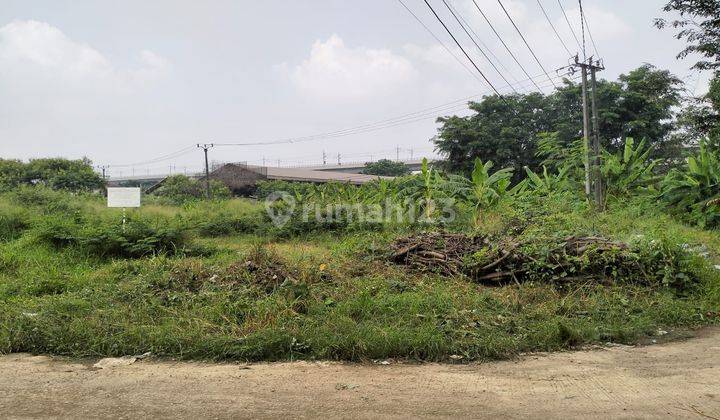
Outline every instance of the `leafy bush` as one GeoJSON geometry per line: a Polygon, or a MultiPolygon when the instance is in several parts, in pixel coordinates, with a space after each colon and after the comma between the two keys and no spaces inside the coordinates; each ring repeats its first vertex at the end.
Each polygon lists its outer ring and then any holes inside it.
{"type": "Polygon", "coordinates": [[[223,236],[234,234],[247,234],[260,232],[267,228],[267,218],[265,218],[263,212],[256,212],[236,215],[225,212],[211,215],[199,223],[198,231],[201,235],[209,237],[223,236]]]}
{"type": "Polygon", "coordinates": [[[712,150],[703,141],[700,145],[698,153],[694,156],[688,157],[685,167],[672,169],[661,182],[660,199],[667,203],[675,213],[704,227],[716,227],[720,221],[720,159],[716,152],[712,150]]]}
{"type": "Polygon", "coordinates": [[[388,176],[403,176],[411,173],[411,171],[405,163],[392,161],[388,159],[382,159],[375,162],[370,162],[366,163],[362,173],[367,175],[388,176]]]}
{"type": "MultiPolygon", "coordinates": [[[[156,196],[167,198],[171,203],[180,204],[199,199],[204,198],[206,194],[205,185],[204,181],[193,179],[183,175],[174,175],[165,179],[162,184],[154,193],[156,196]]],[[[221,182],[217,180],[210,180],[210,188],[212,198],[217,199],[229,198],[231,195],[230,190],[221,182]]]]}
{"type": "Polygon", "coordinates": [[[568,175],[573,166],[567,166],[560,168],[557,174],[550,174],[547,167],[543,166],[543,170],[542,174],[537,174],[527,167],[525,169],[527,178],[522,181],[513,189],[516,194],[522,196],[548,196],[565,193],[573,190],[574,185],[568,175]]]}
{"type": "Polygon", "coordinates": [[[149,220],[138,217],[129,217],[124,226],[118,221],[77,219],[70,219],[57,216],[43,218],[33,230],[37,240],[58,247],[74,246],[95,256],[103,258],[110,257],[137,258],[149,255],[182,253],[189,250],[189,239],[183,226],[175,226],[166,220],[154,223],[149,220]]]}
{"type": "Polygon", "coordinates": [[[33,159],[26,163],[15,160],[0,160],[0,189],[8,190],[21,185],[43,185],[55,189],[72,191],[76,192],[97,190],[104,186],[104,180],[93,169],[90,161],[86,159],[78,160],[71,160],[59,158],[47,158],[45,159],[33,159]]]}
{"type": "Polygon", "coordinates": [[[10,207],[0,207],[0,242],[13,240],[20,236],[22,233],[29,225],[26,214],[19,209],[10,207]]]}
{"type": "Polygon", "coordinates": [[[656,163],[648,158],[653,150],[649,147],[646,148],[644,139],[634,148],[634,140],[627,137],[623,151],[616,154],[605,153],[603,158],[602,173],[604,185],[608,195],[625,195],[642,188],[649,188],[659,179],[652,173],[656,163]]]}

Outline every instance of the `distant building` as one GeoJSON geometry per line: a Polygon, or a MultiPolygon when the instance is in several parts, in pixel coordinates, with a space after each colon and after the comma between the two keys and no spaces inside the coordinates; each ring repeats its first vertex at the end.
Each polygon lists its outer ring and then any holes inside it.
{"type": "MultiPolygon", "coordinates": [[[[370,175],[303,168],[288,168],[253,166],[241,163],[229,163],[221,166],[210,173],[210,179],[221,181],[235,194],[245,195],[253,191],[258,181],[267,180],[280,180],[290,182],[327,183],[332,182],[359,185],[383,178],[390,179],[392,178],[370,175]]],[[[162,185],[164,178],[145,191],[150,193],[162,185]]],[[[200,179],[204,179],[203,175],[200,179]]]]}

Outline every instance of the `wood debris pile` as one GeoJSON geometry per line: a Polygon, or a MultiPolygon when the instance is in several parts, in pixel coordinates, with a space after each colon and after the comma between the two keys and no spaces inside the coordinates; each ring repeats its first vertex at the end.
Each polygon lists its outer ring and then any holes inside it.
{"type": "MultiPolygon", "coordinates": [[[[397,264],[404,265],[416,270],[437,273],[448,276],[464,275],[482,283],[500,283],[542,278],[558,279],[580,277],[605,278],[606,265],[624,265],[632,260],[622,253],[629,252],[626,244],[595,236],[574,236],[543,242],[538,246],[526,247],[524,243],[512,238],[493,240],[487,237],[472,237],[462,234],[438,232],[426,232],[398,239],[393,245],[390,260],[397,264]]],[[[611,267],[613,272],[619,272],[618,267],[611,267]]]]}

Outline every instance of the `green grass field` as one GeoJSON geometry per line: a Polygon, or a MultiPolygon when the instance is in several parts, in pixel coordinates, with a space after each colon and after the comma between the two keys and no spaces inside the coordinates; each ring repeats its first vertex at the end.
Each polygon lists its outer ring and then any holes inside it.
{"type": "Polygon", "coordinates": [[[713,267],[720,262],[720,236],[716,232],[688,227],[654,210],[652,202],[619,203],[598,215],[575,203],[558,198],[538,201],[523,210],[516,207],[488,211],[473,232],[500,235],[522,218],[526,222],[522,236],[541,242],[546,235],[592,234],[620,240],[670,243],[688,251],[683,271],[693,275],[684,288],[641,285],[632,281],[603,284],[593,281],[562,283],[531,281],[494,286],[481,285],[463,276],[448,277],[388,263],[387,254],[394,238],[429,227],[396,225],[381,229],[348,228],[288,235],[268,227],[262,205],[239,199],[174,206],[151,202],[130,213],[129,232],[119,233],[120,211],[106,209],[101,197],[75,196],[57,192],[28,190],[4,195],[0,207],[0,352],[26,352],[98,357],[145,353],[184,359],[245,360],[323,359],[360,360],[394,357],[443,361],[454,355],[468,360],[508,358],[521,352],[556,350],[592,343],[616,342],[633,343],[656,334],[659,329],[692,328],[714,323],[720,314],[720,272],[713,267]]]}

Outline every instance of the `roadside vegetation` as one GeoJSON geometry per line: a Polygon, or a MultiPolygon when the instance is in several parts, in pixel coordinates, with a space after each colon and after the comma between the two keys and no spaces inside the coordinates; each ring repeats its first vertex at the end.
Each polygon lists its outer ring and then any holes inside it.
{"type": "Polygon", "coordinates": [[[177,200],[181,205],[167,204],[167,197],[147,197],[141,209],[131,211],[124,231],[118,210],[106,209],[100,194],[59,191],[40,186],[18,188],[3,194],[0,219],[0,350],[90,356],[152,353],[161,356],[201,359],[265,360],[317,358],[351,360],[403,357],[426,360],[507,358],[520,352],[562,349],[588,343],[633,342],[673,328],[690,328],[714,323],[720,314],[720,272],[714,267],[720,254],[720,236],[704,228],[720,208],[713,204],[697,214],[691,205],[662,198],[675,188],[674,177],[693,174],[690,163],[648,188],[645,177],[654,177],[641,165],[628,174],[638,182],[620,182],[614,187],[621,199],[609,198],[606,211],[599,212],[587,203],[570,171],[536,173],[529,171],[521,182],[510,185],[511,172],[478,160],[470,178],[438,172],[426,164],[420,174],[356,187],[337,184],[318,185],[273,183],[260,190],[287,190],[298,203],[330,208],[329,204],[399,205],[401,216],[366,222],[347,212],[334,213],[332,221],[303,220],[298,211],[283,226],[274,225],[262,203],[245,199],[177,200]],[[459,259],[447,258],[449,271],[438,264],[422,265],[422,254],[397,259],[398,249],[420,237],[425,242],[435,235],[441,239],[432,243],[434,251],[452,253],[452,236],[469,245],[459,259]],[[583,253],[559,251],[571,238],[596,238],[583,253]],[[442,223],[438,204],[448,198],[457,217],[442,223]],[[479,271],[510,249],[514,255],[495,267],[479,271]],[[481,277],[502,269],[518,275],[491,279],[481,277]],[[407,212],[417,206],[420,217],[412,219],[407,212]]]}
{"type": "MultiPolygon", "coordinates": [[[[691,100],[683,96],[682,80],[646,64],[613,82],[602,81],[599,92],[605,202],[597,207],[584,196],[584,150],[579,138],[579,87],[571,81],[554,93],[490,97],[471,104],[472,116],[443,118],[435,144],[447,159],[434,165],[424,160],[420,173],[410,174],[390,161],[367,170],[402,176],[361,185],[266,182],[259,184],[254,199],[230,198],[226,188],[213,182],[213,200],[205,202],[201,183],[182,176],[170,178],[121,224],[121,210],[106,209],[99,179],[87,160],[38,159],[28,163],[0,159],[0,352],[27,352],[85,356],[115,356],[146,353],[183,359],[250,360],[313,359],[363,360],[398,357],[420,360],[485,360],[511,357],[521,352],[558,350],[594,343],[634,343],[666,334],[717,323],[720,312],[720,146],[718,135],[718,73],[707,96],[691,100]]],[[[718,70],[717,3],[671,1],[666,8],[700,24],[678,34],[709,60],[698,63],[701,69],[718,70]]],[[[684,27],[681,21],[657,24],[684,27]]]]}

